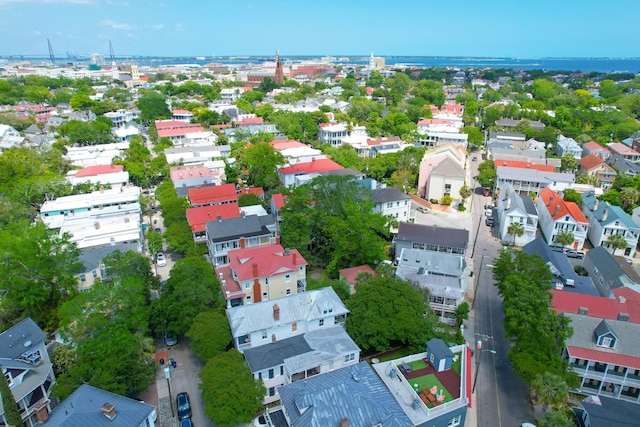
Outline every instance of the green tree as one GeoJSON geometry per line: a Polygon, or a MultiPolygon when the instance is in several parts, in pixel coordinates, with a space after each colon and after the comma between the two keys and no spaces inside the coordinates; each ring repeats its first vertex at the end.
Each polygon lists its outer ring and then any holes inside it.
{"type": "Polygon", "coordinates": [[[507,234],[513,236],[513,245],[515,245],[515,242],[517,237],[521,237],[524,233],[524,226],[522,223],[518,222],[513,222],[508,226],[507,230],[507,234]]]}
{"type": "Polygon", "coordinates": [[[243,356],[237,350],[232,349],[209,360],[199,374],[200,382],[199,387],[201,391],[206,413],[216,424],[223,427],[249,423],[253,417],[262,407],[262,399],[267,395],[263,382],[254,378],[246,364],[243,356]]]}
{"type": "Polygon", "coordinates": [[[242,194],[239,198],[238,203],[239,207],[251,206],[258,205],[262,205],[263,201],[258,195],[251,193],[245,193],[247,194],[242,194]]]}
{"type": "Polygon", "coordinates": [[[564,379],[560,376],[546,371],[537,375],[534,379],[531,384],[532,393],[538,402],[542,403],[543,407],[543,411],[546,411],[548,405],[554,409],[557,410],[561,407],[566,404],[569,396],[569,388],[564,379]]]}
{"type": "Polygon", "coordinates": [[[607,247],[611,250],[612,254],[615,254],[616,251],[627,248],[628,244],[623,234],[611,234],[605,242],[607,247]]]}
{"type": "Polygon", "coordinates": [[[248,183],[251,185],[268,189],[278,186],[280,182],[276,170],[277,167],[286,163],[284,157],[269,144],[265,142],[261,142],[252,145],[243,149],[238,155],[238,165],[248,172],[248,183]]]}
{"type": "Polygon", "coordinates": [[[460,191],[460,196],[462,200],[463,205],[468,197],[469,198],[473,193],[470,187],[465,183],[461,188],[460,191]]]}
{"type": "Polygon", "coordinates": [[[563,172],[573,172],[577,170],[579,166],[576,159],[575,158],[572,154],[568,153],[561,157],[561,165],[560,170],[563,172]]]}
{"type": "Polygon", "coordinates": [[[19,409],[12,392],[10,390],[7,379],[3,374],[3,377],[0,381],[0,394],[1,396],[5,419],[10,426],[24,426],[19,410],[19,409]]]}
{"type": "Polygon", "coordinates": [[[593,175],[592,175],[581,174],[576,177],[576,183],[581,184],[587,184],[595,186],[598,185],[598,180],[597,176],[593,175]]]}
{"type": "Polygon", "coordinates": [[[76,111],[83,110],[87,110],[95,104],[95,101],[91,100],[88,95],[81,93],[71,96],[69,102],[72,108],[76,111]]]}
{"type": "Polygon", "coordinates": [[[487,160],[483,162],[478,166],[479,175],[477,179],[481,186],[488,188],[492,188],[495,182],[496,177],[496,173],[493,160],[487,160]]]}
{"type": "Polygon", "coordinates": [[[556,235],[555,241],[563,246],[563,248],[573,243],[575,239],[572,231],[567,229],[565,229],[556,235]]]}
{"type": "Polygon", "coordinates": [[[450,206],[453,201],[453,197],[447,194],[445,194],[440,201],[440,205],[441,204],[445,206],[450,206]]]}
{"type": "Polygon", "coordinates": [[[75,349],[63,344],[57,344],[53,350],[50,354],[51,360],[53,367],[55,376],[58,377],[66,373],[73,367],[77,364],[76,352],[75,349]]]}
{"type": "Polygon", "coordinates": [[[161,119],[167,119],[172,117],[172,114],[168,106],[165,101],[165,96],[158,92],[152,91],[145,91],[139,99],[137,105],[137,106],[141,113],[140,116],[141,121],[147,123],[161,119]]]}
{"type": "Polygon", "coordinates": [[[468,320],[470,311],[469,304],[466,302],[461,302],[456,308],[454,312],[454,316],[456,320],[456,326],[459,327],[462,325],[465,320],[468,320]]]}
{"type": "Polygon", "coordinates": [[[576,422],[564,413],[559,411],[552,410],[552,411],[547,412],[543,418],[537,420],[537,427],[574,427],[577,425],[576,422]]]}
{"type": "Polygon", "coordinates": [[[3,297],[2,305],[7,319],[30,317],[45,330],[52,331],[58,327],[57,309],[67,296],[75,294],[77,284],[76,273],[80,270],[79,251],[74,243],[70,242],[68,234],[59,235],[55,232],[48,230],[44,224],[39,221],[33,224],[25,222],[16,223],[0,231],[0,257],[4,260],[0,265],[0,274],[3,278],[1,286],[3,297]]]}
{"type": "Polygon", "coordinates": [[[346,327],[349,334],[363,351],[370,352],[386,350],[398,345],[414,346],[420,343],[424,344],[426,329],[424,313],[427,309],[427,305],[420,295],[408,284],[398,279],[387,277],[374,277],[367,282],[359,284],[357,292],[348,299],[347,306],[351,312],[346,321],[346,327]]]}
{"type": "Polygon", "coordinates": [[[576,191],[576,190],[569,188],[568,188],[564,190],[563,195],[563,200],[567,202],[571,202],[575,203],[579,205],[581,202],[581,194],[576,191]]]}
{"type": "Polygon", "coordinates": [[[229,347],[232,339],[228,320],[224,312],[220,310],[215,311],[211,310],[200,313],[195,317],[191,326],[186,334],[191,340],[190,345],[202,361],[206,361],[222,353],[229,347]]]}
{"type": "Polygon", "coordinates": [[[477,146],[481,146],[483,143],[483,135],[482,131],[478,128],[474,126],[465,126],[460,130],[468,135],[468,142],[473,145],[477,146]]]}
{"type": "Polygon", "coordinates": [[[628,212],[635,206],[640,198],[640,192],[637,188],[633,187],[625,187],[619,192],[620,201],[624,210],[628,212]]]}

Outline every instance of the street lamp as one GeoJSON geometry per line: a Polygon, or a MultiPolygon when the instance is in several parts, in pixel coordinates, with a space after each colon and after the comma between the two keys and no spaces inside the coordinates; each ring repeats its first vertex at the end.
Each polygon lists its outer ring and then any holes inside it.
{"type": "Polygon", "coordinates": [[[496,352],[496,351],[492,349],[487,349],[483,350],[482,348],[483,342],[482,340],[478,340],[476,344],[477,344],[477,348],[476,353],[477,353],[476,362],[476,370],[472,389],[472,393],[476,392],[475,391],[480,365],[480,361],[482,352],[485,351],[491,352],[493,354],[497,353],[496,352]]]}

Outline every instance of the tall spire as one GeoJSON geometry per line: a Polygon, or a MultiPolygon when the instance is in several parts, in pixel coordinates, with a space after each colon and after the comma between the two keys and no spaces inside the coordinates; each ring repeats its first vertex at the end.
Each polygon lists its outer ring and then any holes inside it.
{"type": "Polygon", "coordinates": [[[282,64],[280,61],[279,56],[279,51],[276,51],[276,59],[275,57],[276,67],[274,79],[274,82],[281,85],[284,84],[284,80],[282,64]]]}

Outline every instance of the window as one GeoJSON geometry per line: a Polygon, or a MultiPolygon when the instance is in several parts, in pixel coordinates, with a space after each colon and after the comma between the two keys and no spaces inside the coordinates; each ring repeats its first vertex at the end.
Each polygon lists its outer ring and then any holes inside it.
{"type": "Polygon", "coordinates": [[[286,275],[285,276],[285,282],[288,283],[291,281],[291,276],[292,275],[288,274],[286,275]]]}
{"type": "Polygon", "coordinates": [[[284,369],[282,365],[280,367],[280,374],[281,376],[284,375],[284,369]]]}
{"type": "Polygon", "coordinates": [[[270,387],[268,391],[269,395],[270,396],[274,396],[275,394],[275,387],[270,387]]]}
{"type": "Polygon", "coordinates": [[[269,285],[269,278],[267,278],[269,277],[265,278],[265,284],[268,285],[269,285]]]}
{"type": "Polygon", "coordinates": [[[386,204],[387,206],[385,207],[390,208],[391,208],[393,207],[393,203],[391,202],[390,202],[386,204]]]}
{"type": "Polygon", "coordinates": [[[324,325],[324,319],[320,319],[319,322],[319,327],[323,327],[324,325]]]}
{"type": "Polygon", "coordinates": [[[347,363],[353,361],[355,359],[355,355],[354,353],[350,353],[352,354],[345,355],[344,362],[347,363]]]}
{"type": "Polygon", "coordinates": [[[452,427],[459,426],[461,422],[461,416],[459,415],[449,420],[447,425],[448,427],[452,427]]]}
{"type": "Polygon", "coordinates": [[[599,346],[610,348],[614,347],[613,346],[613,339],[610,337],[600,337],[599,341],[599,346]]]}
{"type": "Polygon", "coordinates": [[[268,296],[267,292],[263,292],[262,295],[262,299],[264,300],[268,300],[268,296]]]}
{"type": "Polygon", "coordinates": [[[293,322],[291,325],[292,329],[293,332],[297,331],[297,322],[293,322]]]}
{"type": "Polygon", "coordinates": [[[86,275],[84,274],[82,274],[78,277],[80,277],[80,281],[81,283],[85,283],[86,281],[86,275]]]}
{"type": "Polygon", "coordinates": [[[268,370],[268,378],[270,379],[274,378],[274,369],[272,368],[268,370]]]}
{"type": "Polygon", "coordinates": [[[291,295],[291,289],[289,288],[287,289],[286,290],[286,295],[291,295]]]}
{"type": "Polygon", "coordinates": [[[250,304],[251,302],[251,296],[246,296],[246,300],[247,304],[250,304]]]}
{"type": "Polygon", "coordinates": [[[260,380],[264,379],[262,377],[262,372],[259,372],[258,375],[258,379],[260,380]]]}
{"type": "Polygon", "coordinates": [[[266,330],[262,330],[262,339],[266,339],[268,334],[267,335],[267,331],[266,330]]]}
{"type": "Polygon", "coordinates": [[[246,289],[250,289],[251,285],[251,282],[249,281],[245,281],[244,284],[244,288],[246,289]]]}

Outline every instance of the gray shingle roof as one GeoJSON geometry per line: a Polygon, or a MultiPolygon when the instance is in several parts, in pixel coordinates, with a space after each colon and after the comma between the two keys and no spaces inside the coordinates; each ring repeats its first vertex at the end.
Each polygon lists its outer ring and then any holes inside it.
{"type": "Polygon", "coordinates": [[[287,325],[295,322],[316,320],[330,316],[346,315],[349,311],[331,287],[326,287],[307,292],[291,295],[275,300],[234,307],[227,309],[227,316],[229,320],[232,333],[234,337],[266,329],[268,330],[279,325],[287,325]],[[279,320],[274,320],[273,307],[277,303],[280,310],[279,320]],[[330,314],[323,311],[332,310],[330,314]]]}
{"type": "Polygon", "coordinates": [[[294,426],[316,427],[339,426],[342,419],[348,419],[351,427],[370,427],[378,424],[387,427],[397,427],[412,426],[411,422],[387,388],[366,361],[358,364],[289,384],[278,389],[286,413],[294,426]]]}
{"type": "Polygon", "coordinates": [[[270,225],[274,220],[270,215],[267,219],[263,216],[259,217],[255,215],[248,215],[239,217],[207,222],[206,225],[207,234],[210,241],[225,241],[233,238],[258,236],[263,235],[267,235],[271,233],[264,222],[268,221],[270,225]]]}
{"type": "Polygon", "coordinates": [[[466,248],[469,237],[469,232],[464,229],[446,228],[434,226],[408,223],[400,222],[399,229],[396,239],[400,241],[405,241],[427,243],[458,248],[466,248]]]}
{"type": "Polygon", "coordinates": [[[32,346],[45,340],[45,335],[38,325],[30,318],[26,318],[14,326],[5,331],[0,334],[0,358],[13,359],[17,358],[32,346]]]}
{"type": "Polygon", "coordinates": [[[43,424],[48,427],[138,427],[156,408],[150,405],[97,388],[85,384],[76,389],[69,397],[62,402],[50,413],[47,422],[43,424]],[[115,405],[116,417],[110,420],[102,414],[101,408],[103,404],[108,402],[115,405]]]}
{"type": "Polygon", "coordinates": [[[638,404],[618,399],[611,398],[600,395],[596,397],[600,402],[600,404],[594,402],[594,397],[587,398],[580,403],[588,414],[591,427],[613,427],[634,426],[638,426],[639,411],[638,404]]]}
{"type": "Polygon", "coordinates": [[[251,372],[257,372],[269,368],[275,367],[283,364],[285,359],[294,356],[310,352],[311,348],[304,338],[304,335],[299,335],[290,338],[248,349],[244,351],[244,355],[251,372]]]}
{"type": "Polygon", "coordinates": [[[392,187],[386,188],[380,188],[372,190],[374,197],[375,203],[384,203],[396,201],[407,200],[411,198],[404,193],[392,187]]]}
{"type": "Polygon", "coordinates": [[[113,246],[107,246],[83,249],[80,254],[79,259],[83,266],[83,270],[80,272],[88,272],[97,269],[102,259],[116,250],[119,250],[124,253],[128,252],[129,250],[136,251],[137,249],[137,244],[133,243],[124,243],[120,244],[117,244],[113,246]]]}
{"type": "Polygon", "coordinates": [[[640,357],[640,348],[637,344],[637,337],[640,332],[640,325],[638,324],[609,319],[606,322],[617,338],[615,349],[605,348],[596,346],[596,341],[594,332],[603,320],[599,318],[590,316],[570,313],[564,313],[563,315],[569,318],[574,332],[572,336],[565,342],[568,347],[572,346],[599,351],[605,353],[640,357]]]}

